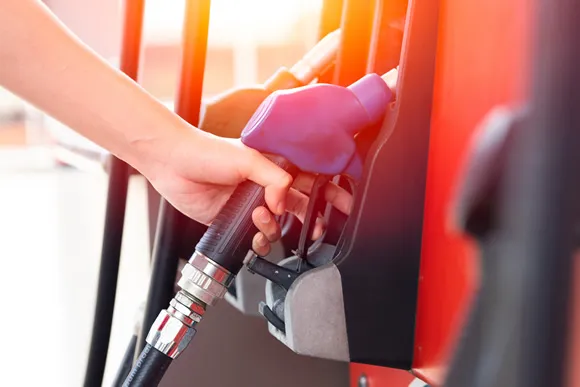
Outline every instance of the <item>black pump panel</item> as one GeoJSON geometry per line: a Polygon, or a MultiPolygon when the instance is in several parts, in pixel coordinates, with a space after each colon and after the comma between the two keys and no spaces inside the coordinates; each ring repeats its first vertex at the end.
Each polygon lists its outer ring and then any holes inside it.
{"type": "Polygon", "coordinates": [[[409,2],[400,63],[397,100],[368,152],[363,179],[356,190],[353,211],[348,220],[335,257],[342,278],[350,361],[410,370],[413,359],[414,333],[418,281],[421,251],[424,205],[438,25],[438,1],[426,0],[413,0],[409,2]]]}

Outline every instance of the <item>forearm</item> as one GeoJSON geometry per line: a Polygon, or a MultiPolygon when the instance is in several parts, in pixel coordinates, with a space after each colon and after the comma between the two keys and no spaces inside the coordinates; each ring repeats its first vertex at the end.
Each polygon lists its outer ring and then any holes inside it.
{"type": "Polygon", "coordinates": [[[145,158],[156,158],[156,152],[167,152],[163,147],[182,131],[192,129],[180,119],[130,79],[112,67],[66,30],[58,20],[42,4],[34,0],[0,0],[0,35],[2,39],[0,46],[0,84],[30,102],[91,140],[138,168],[145,158]]]}

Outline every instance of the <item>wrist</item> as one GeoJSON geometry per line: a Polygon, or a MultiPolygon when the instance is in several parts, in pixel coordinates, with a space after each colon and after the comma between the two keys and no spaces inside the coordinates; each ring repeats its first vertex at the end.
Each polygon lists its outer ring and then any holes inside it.
{"type": "MultiPolygon", "coordinates": [[[[197,136],[200,134],[200,130],[190,125],[177,116],[175,116],[176,119],[169,125],[165,124],[157,126],[151,130],[135,138],[128,140],[127,145],[127,149],[122,158],[129,164],[150,180],[155,178],[170,164],[170,160],[175,151],[180,147],[186,137],[197,136]]],[[[191,145],[191,140],[187,142],[191,145]]]]}

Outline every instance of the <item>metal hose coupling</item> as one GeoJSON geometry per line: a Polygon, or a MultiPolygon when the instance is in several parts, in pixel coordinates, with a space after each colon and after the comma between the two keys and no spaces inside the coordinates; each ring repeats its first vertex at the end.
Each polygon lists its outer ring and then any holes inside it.
{"type": "Polygon", "coordinates": [[[203,254],[196,251],[182,270],[182,276],[178,282],[178,286],[184,291],[207,305],[214,306],[218,300],[222,298],[231,284],[235,276],[226,269],[210,259],[203,254]]]}
{"type": "Polygon", "coordinates": [[[181,288],[170,302],[170,306],[165,310],[161,311],[151,328],[146,339],[147,343],[174,360],[189,345],[196,332],[195,325],[200,322],[205,312],[207,305],[215,305],[217,301],[223,297],[235,276],[225,269],[211,260],[201,253],[195,252],[182,271],[182,276],[177,284],[181,288]]]}

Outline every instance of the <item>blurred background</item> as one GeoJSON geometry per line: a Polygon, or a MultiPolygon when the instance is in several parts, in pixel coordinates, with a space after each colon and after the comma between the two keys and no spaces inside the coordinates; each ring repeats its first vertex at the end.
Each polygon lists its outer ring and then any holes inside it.
{"type": "MultiPolygon", "coordinates": [[[[12,333],[4,340],[7,347],[21,349],[0,377],[0,385],[22,385],[22,375],[27,375],[26,385],[77,386],[82,384],[88,354],[105,213],[107,177],[102,165],[104,150],[0,87],[0,238],[0,309],[13,310],[16,297],[30,305],[29,315],[44,316],[41,328],[34,319],[5,318],[0,324],[2,331],[12,333]],[[51,350],[34,372],[30,372],[25,356],[38,331],[42,331],[42,346],[51,350]],[[22,287],[24,275],[32,286],[22,287]]],[[[212,5],[209,43],[204,83],[204,97],[210,97],[231,87],[265,81],[280,66],[290,66],[314,44],[317,38],[321,0],[282,1],[278,0],[213,0],[212,5]]],[[[110,385],[133,329],[136,313],[135,304],[145,299],[149,272],[149,244],[146,184],[141,176],[132,176],[130,181],[117,300],[104,385],[110,385]]],[[[178,82],[181,30],[185,0],[147,0],[140,82],[150,93],[171,107],[178,82]]],[[[120,48],[122,5],[120,0],[46,0],[45,2],[62,21],[87,44],[113,64],[117,64],[120,48]]],[[[245,334],[256,342],[268,342],[272,351],[284,351],[290,362],[308,361],[292,354],[268,335],[264,320],[254,319],[245,334]]],[[[338,379],[348,383],[347,366],[342,366],[338,379]]],[[[320,361],[322,374],[336,365],[320,361]]],[[[245,319],[231,310],[230,319],[245,319]]],[[[295,385],[316,385],[301,380],[295,385]]],[[[173,385],[191,385],[187,381],[173,385]]],[[[268,357],[267,351],[257,356],[268,357]]]]}
{"type": "MultiPolygon", "coordinates": [[[[214,0],[212,5],[206,69],[204,81],[204,97],[209,97],[235,86],[253,84],[264,81],[280,66],[290,66],[297,60],[316,42],[322,0],[297,0],[292,2],[276,0],[246,0],[242,1],[214,0]]],[[[140,73],[140,84],[156,97],[171,106],[178,82],[182,20],[185,0],[147,0],[146,7],[142,63],[140,73]]],[[[57,16],[86,43],[111,63],[117,65],[120,48],[122,5],[121,0],[43,0],[57,16]]],[[[4,89],[0,88],[0,145],[5,146],[35,146],[59,143],[78,148],[85,152],[98,151],[97,147],[38,111],[4,89]]]]}

